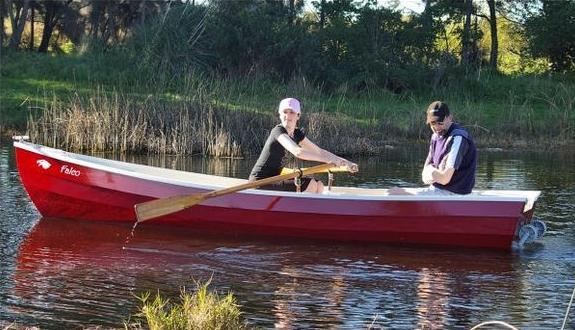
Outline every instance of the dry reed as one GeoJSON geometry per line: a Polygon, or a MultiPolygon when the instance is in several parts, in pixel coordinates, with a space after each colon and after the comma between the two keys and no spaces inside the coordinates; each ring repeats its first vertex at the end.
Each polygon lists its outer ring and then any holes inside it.
{"type": "MultiPolygon", "coordinates": [[[[265,114],[247,110],[230,110],[220,106],[198,100],[186,101],[166,101],[158,97],[150,97],[139,101],[126,95],[115,92],[108,94],[98,91],[85,100],[75,94],[65,103],[55,97],[45,103],[45,109],[40,117],[30,116],[28,123],[28,132],[34,142],[69,150],[96,152],[106,151],[136,153],[173,154],[201,154],[219,157],[240,157],[245,154],[253,154],[259,152],[271,128],[279,122],[275,111],[265,114]]],[[[376,121],[366,124],[361,124],[345,116],[336,116],[332,114],[311,112],[305,116],[302,123],[311,139],[323,147],[341,153],[373,154],[382,148],[390,130],[383,128],[382,123],[376,121]]]]}
{"type": "MultiPolygon", "coordinates": [[[[38,116],[30,116],[28,123],[28,135],[37,143],[74,151],[169,154],[182,155],[201,154],[210,156],[235,158],[259,152],[271,128],[279,122],[275,111],[259,111],[258,105],[251,107],[246,105],[259,103],[244,99],[237,100],[230,96],[213,101],[214,97],[203,84],[198,84],[187,100],[168,100],[158,94],[144,97],[127,93],[107,92],[98,89],[85,98],[75,94],[65,101],[54,96],[50,99],[45,97],[42,114],[38,116]]],[[[488,120],[486,112],[476,110],[477,104],[461,104],[455,111],[456,119],[469,129],[479,145],[496,146],[517,146],[528,141],[530,146],[568,143],[575,138],[575,131],[573,127],[575,98],[563,84],[552,93],[535,95],[528,100],[522,99],[510,93],[506,108],[506,114],[498,121],[488,120]],[[534,107],[542,104],[548,110],[542,121],[534,107]],[[484,124],[491,121],[491,126],[484,124]]],[[[308,104],[301,123],[310,138],[319,145],[338,154],[379,154],[390,144],[399,144],[411,141],[426,141],[431,133],[425,123],[422,107],[412,100],[410,106],[377,116],[374,108],[371,115],[359,120],[343,113],[344,109],[359,109],[351,104],[345,104],[331,112],[324,111],[325,103],[308,104]]],[[[211,86],[220,91],[225,88],[216,86],[211,86]]],[[[362,106],[374,107],[371,103],[362,106]]]]}

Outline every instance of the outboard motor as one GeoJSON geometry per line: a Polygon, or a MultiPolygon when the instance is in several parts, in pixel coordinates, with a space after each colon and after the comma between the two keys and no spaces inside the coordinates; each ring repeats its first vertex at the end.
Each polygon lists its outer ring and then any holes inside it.
{"type": "Polygon", "coordinates": [[[536,219],[527,224],[521,226],[518,233],[519,239],[517,243],[520,248],[524,246],[525,243],[529,243],[533,242],[543,236],[546,231],[546,226],[544,222],[540,220],[536,219]]]}
{"type": "Polygon", "coordinates": [[[544,222],[540,220],[536,219],[532,221],[531,225],[532,225],[537,229],[538,233],[538,237],[540,237],[544,235],[547,229],[547,228],[544,222]]]}

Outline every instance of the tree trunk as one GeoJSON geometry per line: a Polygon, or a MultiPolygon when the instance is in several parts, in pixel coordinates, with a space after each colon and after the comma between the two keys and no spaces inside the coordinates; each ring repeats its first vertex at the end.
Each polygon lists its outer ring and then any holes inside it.
{"type": "Polygon", "coordinates": [[[101,17],[106,6],[106,3],[102,1],[97,0],[93,0],[92,3],[92,10],[90,16],[90,26],[91,34],[92,38],[96,39],[98,37],[98,33],[100,28],[100,25],[101,17]]]}
{"type": "MultiPolygon", "coordinates": [[[[425,6],[423,11],[421,15],[422,15],[423,20],[422,24],[424,33],[428,34],[430,30],[431,32],[433,28],[433,18],[432,14],[430,10],[431,6],[431,0],[425,0],[425,6]]],[[[424,49],[425,52],[429,53],[429,54],[433,52],[433,46],[431,45],[426,41],[426,45],[424,49]]],[[[424,56],[424,59],[425,63],[429,65],[432,60],[433,59],[429,56],[424,56]]]]}
{"type": "Polygon", "coordinates": [[[11,49],[17,49],[21,41],[21,37],[28,14],[29,8],[29,0],[24,0],[22,8],[16,8],[16,14],[11,17],[12,22],[13,32],[12,36],[10,40],[9,47],[11,49]]]}
{"type": "Polygon", "coordinates": [[[289,0],[289,9],[288,24],[291,25],[292,25],[294,20],[295,14],[295,0],[289,0]]]}
{"type": "Polygon", "coordinates": [[[324,28],[325,22],[325,12],[326,0],[321,0],[320,11],[320,28],[324,28]]]}
{"type": "Polygon", "coordinates": [[[461,62],[466,71],[468,70],[470,65],[471,59],[471,53],[472,49],[471,44],[471,17],[473,9],[473,0],[465,0],[465,16],[464,29],[462,35],[462,45],[461,62]]]}
{"type": "Polygon", "coordinates": [[[45,9],[44,26],[41,43],[40,44],[38,50],[39,53],[45,53],[47,52],[54,27],[57,21],[57,14],[60,7],[60,4],[55,1],[45,1],[44,3],[45,9]]]}
{"type": "MultiPolygon", "coordinates": [[[[144,1],[143,0],[140,4],[140,9],[139,7],[140,13],[140,25],[143,26],[144,26],[145,21],[146,17],[146,2],[144,1]]],[[[192,6],[195,6],[194,0],[192,3],[192,6]]]]}
{"type": "Polygon", "coordinates": [[[497,26],[496,9],[496,5],[495,0],[487,0],[489,8],[490,16],[489,23],[490,21],[491,39],[490,65],[490,66],[493,71],[498,71],[498,37],[497,26]]]}
{"type": "Polygon", "coordinates": [[[33,51],[34,47],[34,35],[35,23],[34,25],[35,17],[35,10],[34,6],[31,6],[30,12],[31,10],[30,27],[30,34],[29,47],[29,51],[33,51]]]}

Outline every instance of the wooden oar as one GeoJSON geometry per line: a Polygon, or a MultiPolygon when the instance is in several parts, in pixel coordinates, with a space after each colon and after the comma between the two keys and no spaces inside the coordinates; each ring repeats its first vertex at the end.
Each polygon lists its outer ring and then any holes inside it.
{"type": "MultiPolygon", "coordinates": [[[[221,196],[237,192],[243,190],[255,188],[294,178],[300,175],[300,171],[294,171],[294,172],[258,180],[227,188],[210,192],[191,195],[175,196],[153,200],[135,205],[135,210],[138,223],[183,210],[210,198],[221,196]]],[[[329,163],[300,170],[302,175],[308,175],[316,173],[324,172],[331,168],[335,167],[335,164],[329,163]]]]}
{"type": "MultiPolygon", "coordinates": [[[[349,172],[350,170],[348,167],[344,166],[337,166],[339,167],[335,167],[319,172],[314,172],[317,173],[324,173],[330,172],[334,173],[339,172],[349,172]]],[[[284,167],[280,173],[281,175],[291,173],[295,171],[298,171],[299,169],[290,168],[288,167],[284,167]]],[[[305,170],[308,168],[301,168],[301,170],[305,170]]]]}

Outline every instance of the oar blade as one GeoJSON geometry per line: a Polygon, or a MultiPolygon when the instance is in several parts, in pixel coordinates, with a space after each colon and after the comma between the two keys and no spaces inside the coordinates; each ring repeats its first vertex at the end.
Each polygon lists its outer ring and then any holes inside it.
{"type": "Polygon", "coordinates": [[[204,194],[199,194],[195,195],[176,196],[158,199],[134,205],[137,219],[138,222],[142,222],[159,217],[180,211],[199,203],[205,199],[204,194]]]}

